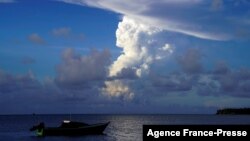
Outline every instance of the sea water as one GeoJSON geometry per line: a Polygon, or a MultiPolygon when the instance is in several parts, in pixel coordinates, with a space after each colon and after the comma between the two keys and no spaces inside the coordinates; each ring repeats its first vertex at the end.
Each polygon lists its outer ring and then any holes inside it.
{"type": "Polygon", "coordinates": [[[187,124],[243,124],[250,124],[250,115],[0,115],[0,141],[117,141],[115,140],[124,141],[142,141],[142,124],[162,124],[166,125],[187,124]],[[29,128],[41,122],[45,122],[45,126],[59,126],[64,119],[85,122],[91,124],[98,123],[102,123],[110,121],[110,123],[105,130],[103,135],[91,135],[75,137],[56,137],[36,137],[35,133],[29,131],[29,128]]]}

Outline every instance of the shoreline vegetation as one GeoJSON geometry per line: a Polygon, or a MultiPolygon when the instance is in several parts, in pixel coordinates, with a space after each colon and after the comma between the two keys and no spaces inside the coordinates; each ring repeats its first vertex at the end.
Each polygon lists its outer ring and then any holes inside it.
{"type": "Polygon", "coordinates": [[[226,109],[221,109],[217,110],[216,115],[250,115],[250,108],[224,108],[226,109]]]}

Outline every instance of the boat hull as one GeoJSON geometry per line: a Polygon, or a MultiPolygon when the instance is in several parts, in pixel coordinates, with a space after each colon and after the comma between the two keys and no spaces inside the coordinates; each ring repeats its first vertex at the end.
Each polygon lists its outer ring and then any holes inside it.
{"type": "Polygon", "coordinates": [[[76,128],[68,128],[54,127],[50,127],[44,128],[42,132],[42,136],[78,136],[92,134],[103,134],[103,132],[107,126],[108,126],[109,122],[107,123],[103,123],[90,125],[82,127],[76,128]]]}

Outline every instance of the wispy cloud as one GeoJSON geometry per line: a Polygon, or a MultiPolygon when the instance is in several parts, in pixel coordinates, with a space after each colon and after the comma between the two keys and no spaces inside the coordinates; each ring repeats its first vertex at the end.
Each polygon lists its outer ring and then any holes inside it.
{"type": "Polygon", "coordinates": [[[71,28],[69,27],[58,27],[60,28],[56,28],[52,29],[51,34],[56,37],[60,37],[66,39],[80,40],[81,42],[84,38],[84,34],[80,33],[77,33],[73,32],[71,28]]]}
{"type": "Polygon", "coordinates": [[[27,37],[29,41],[36,44],[40,44],[41,45],[46,43],[44,39],[37,33],[33,33],[31,34],[27,37]]]}
{"type": "Polygon", "coordinates": [[[14,3],[18,1],[15,0],[0,0],[0,3],[14,3]]]}
{"type": "Polygon", "coordinates": [[[227,20],[227,18],[231,18],[236,17],[242,21],[246,20],[246,16],[249,17],[249,13],[247,11],[250,5],[249,3],[240,3],[236,1],[230,2],[225,4],[220,0],[208,1],[196,0],[172,1],[174,0],[155,1],[147,0],[131,1],[97,0],[61,0],[65,2],[86,6],[86,5],[113,11],[124,15],[146,24],[162,28],[169,31],[179,32],[185,34],[201,38],[215,40],[226,40],[236,38],[238,38],[235,31],[237,27],[241,27],[243,23],[239,22],[236,24],[227,20]],[[239,11],[238,8],[243,5],[245,7],[239,11]],[[224,10],[218,10],[222,8],[224,10]],[[234,11],[233,13],[228,11],[234,11]]]}
{"type": "Polygon", "coordinates": [[[55,36],[60,37],[60,36],[65,37],[70,36],[70,35],[72,31],[71,32],[71,28],[67,27],[63,27],[59,28],[56,28],[52,30],[52,34],[55,36]]]}
{"type": "Polygon", "coordinates": [[[27,56],[26,56],[22,58],[21,63],[25,65],[28,65],[36,63],[36,60],[34,58],[27,56]]]}

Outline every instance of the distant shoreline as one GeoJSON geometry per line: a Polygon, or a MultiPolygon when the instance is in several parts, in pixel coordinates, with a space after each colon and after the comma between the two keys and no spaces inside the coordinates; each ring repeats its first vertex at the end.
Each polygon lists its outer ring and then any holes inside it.
{"type": "Polygon", "coordinates": [[[226,109],[221,109],[217,110],[216,115],[250,115],[250,108],[224,108],[226,109]]]}

